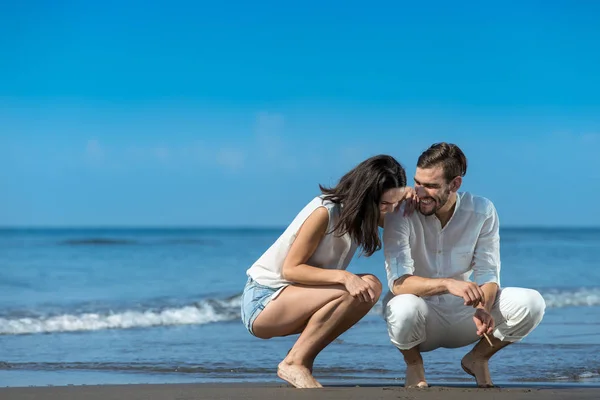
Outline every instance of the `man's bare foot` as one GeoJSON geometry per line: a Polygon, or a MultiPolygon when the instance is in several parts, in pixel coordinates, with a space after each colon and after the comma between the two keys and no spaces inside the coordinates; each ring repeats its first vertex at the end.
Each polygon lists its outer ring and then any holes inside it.
{"type": "Polygon", "coordinates": [[[277,375],[283,380],[297,388],[321,388],[322,386],[313,376],[308,368],[304,366],[289,363],[284,360],[278,366],[277,375]]]}
{"type": "Polygon", "coordinates": [[[413,364],[407,364],[406,372],[405,385],[406,388],[427,388],[428,386],[425,377],[424,367],[423,363],[417,363],[413,364]]]}
{"type": "Polygon", "coordinates": [[[478,387],[483,388],[489,388],[494,387],[491,378],[489,371],[488,362],[486,358],[474,356],[472,352],[470,352],[465,355],[461,361],[461,365],[463,369],[466,373],[475,377],[478,387]]]}

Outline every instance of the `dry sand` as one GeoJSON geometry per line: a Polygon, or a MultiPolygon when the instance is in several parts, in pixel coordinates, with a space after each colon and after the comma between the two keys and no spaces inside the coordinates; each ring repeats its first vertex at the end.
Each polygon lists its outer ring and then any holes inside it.
{"type": "Polygon", "coordinates": [[[595,399],[600,399],[600,388],[552,387],[516,387],[497,389],[480,389],[465,387],[434,387],[426,389],[406,389],[400,386],[364,387],[326,387],[322,389],[299,390],[284,385],[270,384],[158,384],[154,385],[113,385],[11,388],[0,388],[0,400],[42,399],[47,400],[83,399],[88,400],[139,400],[153,400],[234,399],[278,400],[282,399],[291,400],[298,399],[351,400],[355,399],[386,400],[423,399],[466,400],[470,399],[485,400],[514,400],[595,399]]]}

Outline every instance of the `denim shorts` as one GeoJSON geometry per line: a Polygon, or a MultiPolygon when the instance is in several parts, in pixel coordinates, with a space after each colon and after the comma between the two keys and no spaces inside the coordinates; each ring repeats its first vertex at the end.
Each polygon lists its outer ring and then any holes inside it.
{"type": "Polygon", "coordinates": [[[252,327],[255,320],[261,312],[271,300],[274,294],[280,290],[280,288],[272,288],[259,284],[250,278],[249,277],[243,292],[241,302],[241,318],[243,323],[249,332],[253,335],[252,327]]]}

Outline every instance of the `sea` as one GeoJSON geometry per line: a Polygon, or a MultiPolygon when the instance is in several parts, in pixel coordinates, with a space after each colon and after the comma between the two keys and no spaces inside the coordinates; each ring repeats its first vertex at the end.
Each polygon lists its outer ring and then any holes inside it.
{"type": "MultiPolygon", "coordinates": [[[[298,336],[261,340],[250,335],[240,321],[240,295],[247,279],[246,270],[280,235],[284,228],[204,229],[0,229],[0,386],[30,386],[159,383],[279,383],[275,369],[298,336]]],[[[497,385],[567,384],[600,386],[600,229],[505,228],[501,230],[502,285],[539,289],[548,304],[543,322],[525,339],[498,352],[489,363],[492,377],[497,385]]],[[[326,348],[316,359],[314,374],[325,385],[403,385],[404,367],[400,352],[390,343],[379,303],[366,317],[326,348]]],[[[475,382],[460,368],[460,360],[470,347],[455,349],[441,349],[424,354],[427,378],[432,384],[471,385],[475,382]]],[[[369,258],[357,255],[348,269],[355,273],[373,273],[385,282],[383,255],[381,250],[369,258]]]]}

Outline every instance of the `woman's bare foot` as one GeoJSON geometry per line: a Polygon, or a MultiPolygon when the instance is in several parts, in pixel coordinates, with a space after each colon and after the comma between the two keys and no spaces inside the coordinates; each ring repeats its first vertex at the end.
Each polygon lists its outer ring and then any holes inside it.
{"type": "Polygon", "coordinates": [[[425,377],[424,366],[422,362],[421,363],[407,364],[406,372],[405,385],[406,388],[427,388],[428,386],[425,377]]]}
{"type": "Polygon", "coordinates": [[[292,364],[284,360],[278,366],[277,375],[283,380],[297,388],[322,388],[322,386],[313,376],[307,366],[292,364]]]}
{"type": "Polygon", "coordinates": [[[494,387],[491,378],[489,371],[488,362],[486,358],[474,356],[472,352],[470,352],[465,355],[461,361],[461,365],[463,369],[466,373],[475,377],[478,387],[483,388],[489,388],[494,387]]]}

